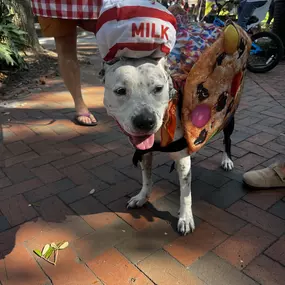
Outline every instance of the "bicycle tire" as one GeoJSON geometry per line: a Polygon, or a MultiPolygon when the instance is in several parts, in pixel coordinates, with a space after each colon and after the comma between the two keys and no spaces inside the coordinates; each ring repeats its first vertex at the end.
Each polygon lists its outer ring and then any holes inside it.
{"type": "Polygon", "coordinates": [[[275,34],[271,32],[264,31],[255,34],[251,36],[251,38],[253,42],[259,38],[266,37],[270,38],[276,44],[277,48],[277,53],[275,59],[268,65],[266,65],[262,67],[257,67],[253,65],[251,65],[248,61],[247,65],[247,69],[252,72],[255,73],[265,73],[271,70],[276,67],[279,62],[282,58],[283,57],[284,47],[282,42],[280,38],[275,34]]]}

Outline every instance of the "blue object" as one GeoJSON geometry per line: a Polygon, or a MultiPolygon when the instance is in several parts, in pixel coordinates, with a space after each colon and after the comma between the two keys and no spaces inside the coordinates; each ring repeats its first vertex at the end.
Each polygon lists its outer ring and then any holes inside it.
{"type": "Polygon", "coordinates": [[[225,25],[225,24],[222,20],[217,17],[215,17],[213,24],[220,27],[224,27],[225,25]]]}
{"type": "Polygon", "coordinates": [[[252,44],[250,52],[251,55],[255,55],[261,52],[262,52],[262,50],[259,45],[255,44],[257,43],[252,42],[252,44]]]}

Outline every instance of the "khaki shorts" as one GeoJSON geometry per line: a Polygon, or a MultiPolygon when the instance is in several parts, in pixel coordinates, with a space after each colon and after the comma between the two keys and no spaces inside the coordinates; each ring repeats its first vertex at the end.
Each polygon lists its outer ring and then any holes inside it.
{"type": "Polygon", "coordinates": [[[76,20],[68,19],[51,18],[45,17],[38,17],[38,20],[41,27],[41,29],[43,36],[48,37],[62,37],[71,35],[77,32],[76,31],[77,26],[78,26],[87,31],[92,32],[95,34],[96,28],[96,24],[97,20],[86,20],[74,19],[76,20]]]}

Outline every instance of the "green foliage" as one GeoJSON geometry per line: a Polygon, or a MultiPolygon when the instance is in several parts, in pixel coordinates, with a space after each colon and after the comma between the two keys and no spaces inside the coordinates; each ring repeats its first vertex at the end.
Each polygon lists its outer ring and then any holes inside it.
{"type": "Polygon", "coordinates": [[[20,54],[20,51],[26,46],[26,42],[25,38],[26,32],[20,30],[13,22],[13,18],[14,16],[12,8],[9,4],[7,0],[0,0],[0,66],[12,66],[22,68],[26,65],[23,59],[20,54]]]}

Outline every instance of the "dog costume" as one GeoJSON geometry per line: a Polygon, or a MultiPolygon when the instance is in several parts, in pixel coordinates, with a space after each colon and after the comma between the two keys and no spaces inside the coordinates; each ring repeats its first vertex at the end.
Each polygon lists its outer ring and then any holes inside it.
{"type": "Polygon", "coordinates": [[[186,15],[173,15],[163,6],[155,1],[143,0],[125,0],[115,1],[109,0],[104,4],[99,17],[96,35],[101,56],[107,63],[121,57],[139,58],[146,57],[160,58],[168,55],[171,76],[176,90],[176,95],[170,99],[161,130],[161,141],[148,150],[136,152],[135,163],[139,160],[141,155],[147,152],[156,150],[169,152],[178,151],[188,146],[189,154],[197,151],[208,142],[207,141],[224,128],[227,123],[238,107],[242,90],[247,61],[251,45],[251,41],[245,31],[235,24],[229,23],[223,29],[212,24],[196,23],[189,23],[186,15]],[[184,130],[184,137],[177,141],[173,141],[176,127],[176,111],[179,106],[179,100],[181,107],[181,119],[184,130]]]}

